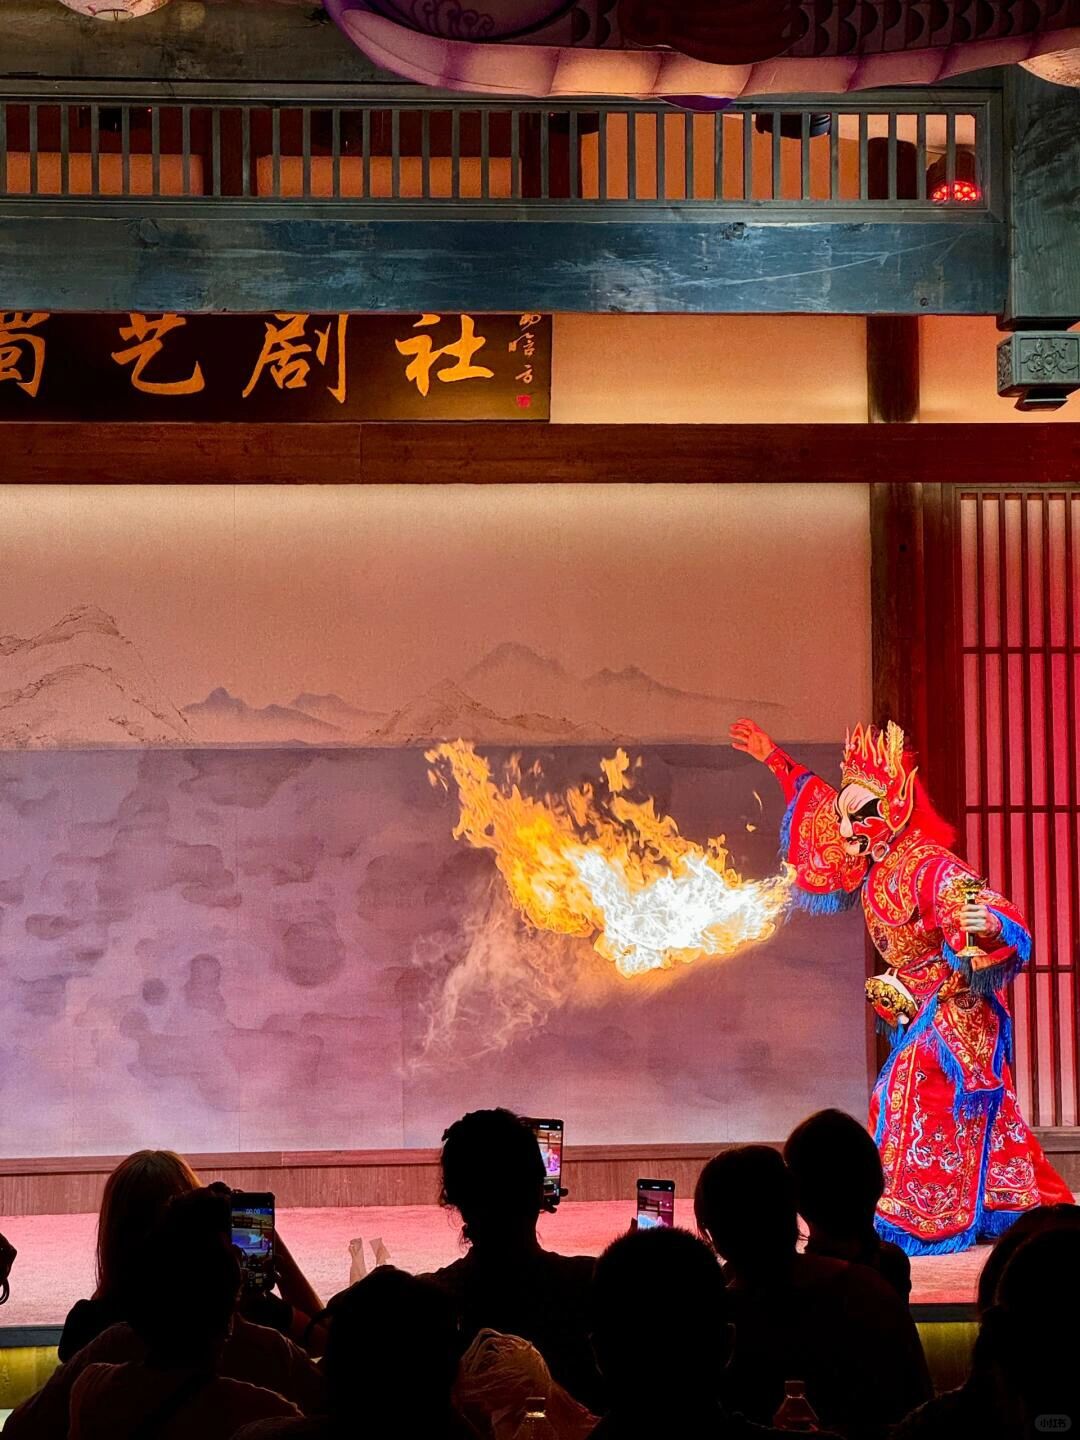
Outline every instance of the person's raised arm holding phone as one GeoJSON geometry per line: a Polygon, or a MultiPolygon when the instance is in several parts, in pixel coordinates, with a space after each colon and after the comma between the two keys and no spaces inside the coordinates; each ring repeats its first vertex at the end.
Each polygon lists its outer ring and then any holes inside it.
{"type": "Polygon", "coordinates": [[[322,1301],[303,1273],[277,1230],[275,1199],[272,1193],[230,1191],[232,1243],[240,1256],[244,1284],[240,1307],[247,1318],[279,1330],[309,1350],[318,1351],[320,1332],[312,1329],[312,1321],[324,1311],[322,1301]]]}

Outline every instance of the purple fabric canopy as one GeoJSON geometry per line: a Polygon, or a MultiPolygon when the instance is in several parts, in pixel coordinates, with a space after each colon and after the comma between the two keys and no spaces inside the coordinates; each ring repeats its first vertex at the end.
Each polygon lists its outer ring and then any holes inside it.
{"type": "Polygon", "coordinates": [[[548,98],[606,95],[653,100],[668,96],[730,98],[768,94],[833,93],[892,85],[930,85],[955,75],[989,66],[1013,64],[1080,47],[1080,0],[1004,0],[977,4],[972,0],[725,0],[488,0],[469,5],[456,0],[324,0],[326,8],[350,40],[380,67],[427,86],[477,94],[548,98]],[[643,43],[658,35],[663,45],[643,43]]]}

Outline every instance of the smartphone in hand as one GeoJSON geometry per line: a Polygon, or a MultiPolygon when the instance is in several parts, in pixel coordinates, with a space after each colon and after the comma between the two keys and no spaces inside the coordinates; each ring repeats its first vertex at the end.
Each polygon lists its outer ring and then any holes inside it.
{"type": "Polygon", "coordinates": [[[275,1198],[272,1193],[234,1191],[231,1195],[231,1222],[232,1244],[239,1253],[245,1291],[256,1294],[268,1294],[275,1282],[274,1250],[275,1198]]]}
{"type": "Polygon", "coordinates": [[[536,1138],[544,1164],[544,1202],[549,1209],[557,1206],[562,1195],[562,1182],[563,1121],[559,1119],[532,1119],[527,1122],[531,1127],[536,1138]]]}
{"type": "Polygon", "coordinates": [[[673,1227],[675,1222],[674,1208],[675,1192],[675,1181],[656,1179],[638,1179],[637,1184],[637,1202],[636,1221],[638,1230],[673,1227]]]}

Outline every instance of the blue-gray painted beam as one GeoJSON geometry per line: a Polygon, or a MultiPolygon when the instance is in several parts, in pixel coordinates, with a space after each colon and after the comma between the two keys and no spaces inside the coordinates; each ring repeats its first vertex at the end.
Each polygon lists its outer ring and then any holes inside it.
{"type": "Polygon", "coordinates": [[[1000,313],[1007,284],[1003,225],[985,216],[955,223],[915,220],[785,223],[589,220],[486,220],[269,218],[245,210],[231,218],[131,211],[119,216],[59,213],[45,201],[0,215],[0,300],[3,308],[124,311],[514,311],[749,313],[1000,313]]]}
{"type": "Polygon", "coordinates": [[[1005,128],[1010,200],[1009,271],[1005,323],[1021,328],[1080,318],[1080,90],[1048,83],[1016,66],[1009,71],[1006,83],[1005,128]]]}

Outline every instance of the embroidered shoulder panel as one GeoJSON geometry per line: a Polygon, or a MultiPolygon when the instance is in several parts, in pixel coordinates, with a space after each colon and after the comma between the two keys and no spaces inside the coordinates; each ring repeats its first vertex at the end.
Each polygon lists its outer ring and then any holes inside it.
{"type": "Polygon", "coordinates": [[[794,803],[788,860],[796,868],[796,884],[810,894],[821,895],[837,891],[851,893],[857,889],[866,873],[865,862],[848,857],[840,833],[835,804],[838,792],[817,776],[812,776],[804,785],[794,803]]]}
{"type": "Polygon", "coordinates": [[[864,894],[864,903],[868,919],[873,915],[887,926],[905,925],[920,908],[928,918],[934,915],[933,905],[928,908],[921,904],[928,879],[932,896],[936,890],[936,872],[943,862],[961,863],[938,843],[928,839],[916,830],[910,830],[900,837],[883,860],[871,868],[864,894]]]}

